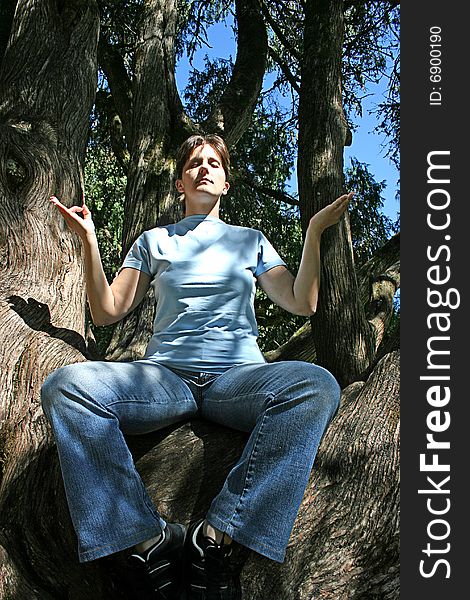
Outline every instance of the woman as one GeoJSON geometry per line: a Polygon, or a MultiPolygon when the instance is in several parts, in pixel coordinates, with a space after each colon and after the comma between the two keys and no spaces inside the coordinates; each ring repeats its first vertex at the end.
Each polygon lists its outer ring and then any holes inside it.
{"type": "Polygon", "coordinates": [[[157,301],[154,331],[144,359],[129,363],[89,362],[66,366],[49,375],[42,389],[43,406],[56,439],[70,511],[78,539],[79,561],[88,561],[133,547],[130,562],[141,567],[143,580],[151,581],[154,592],[148,597],[179,598],[182,582],[181,562],[185,554],[187,598],[233,600],[241,598],[240,583],[231,563],[234,542],[281,563],[285,558],[285,550],[323,432],[337,409],[340,392],[334,377],[321,367],[297,361],[266,364],[256,342],[257,332],[253,305],[256,280],[273,302],[294,314],[308,316],[315,312],[320,280],[320,240],[323,230],[339,221],[352,195],[344,195],[319,212],[310,220],[297,277],[293,276],[261,231],[225,224],[219,217],[220,200],[229,191],[230,158],[224,141],[216,135],[191,136],[178,151],[176,188],[185,200],[186,217],[177,223],[145,232],[134,243],[113,283],[109,286],[103,271],[91,215],[86,206],[67,208],[54,197],[50,199],[84,243],[87,296],[93,320],[98,326],[117,322],[136,307],[152,284],[157,301]],[[136,470],[122,434],[143,434],[196,415],[250,433],[247,445],[202,522],[194,523],[186,534],[184,525],[166,523],[155,510],[136,470]]]}

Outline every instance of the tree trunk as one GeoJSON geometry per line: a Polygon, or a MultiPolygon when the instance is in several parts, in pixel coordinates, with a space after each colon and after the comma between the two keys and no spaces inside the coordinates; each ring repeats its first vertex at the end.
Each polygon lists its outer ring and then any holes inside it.
{"type": "MultiPolygon", "coordinates": [[[[303,62],[299,104],[299,157],[298,162],[300,206],[303,230],[305,230],[312,215],[343,193],[343,151],[347,130],[341,99],[341,68],[343,29],[343,0],[307,0],[306,7],[303,62]]],[[[321,286],[317,312],[312,319],[312,329],[318,362],[333,372],[343,386],[356,380],[369,366],[375,352],[374,329],[366,319],[358,298],[351,239],[347,214],[337,226],[330,228],[323,233],[321,247],[322,257],[321,286]]]]}
{"type": "Polygon", "coordinates": [[[0,539],[4,560],[0,580],[1,598],[46,598],[55,585],[51,580],[58,574],[55,554],[69,548],[70,538],[58,536],[56,517],[67,523],[68,517],[63,501],[56,460],[50,461],[50,436],[39,403],[39,389],[47,373],[64,364],[85,359],[83,271],[80,244],[66,229],[62,218],[52,211],[48,197],[55,194],[72,204],[80,202],[82,194],[81,173],[88,132],[88,119],[96,87],[96,44],[99,21],[95,2],[20,1],[17,5],[8,47],[3,56],[0,78],[0,203],[0,277],[1,417],[0,446],[2,453],[0,499],[0,539]],[[53,541],[49,550],[43,540],[53,541]]]}

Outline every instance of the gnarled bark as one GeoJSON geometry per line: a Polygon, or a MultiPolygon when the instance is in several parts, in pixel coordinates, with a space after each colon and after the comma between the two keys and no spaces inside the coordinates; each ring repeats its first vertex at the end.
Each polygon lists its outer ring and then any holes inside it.
{"type": "Polygon", "coordinates": [[[81,0],[59,3],[52,0],[37,2],[19,0],[0,73],[0,252],[0,347],[2,351],[0,389],[0,446],[2,453],[0,499],[0,542],[5,561],[1,568],[0,595],[5,598],[50,598],[50,576],[55,570],[54,556],[63,551],[66,556],[68,539],[56,536],[57,523],[51,516],[68,519],[63,502],[57,505],[56,498],[61,491],[56,460],[50,462],[50,434],[39,404],[39,389],[47,374],[63,364],[83,360],[86,347],[84,337],[85,303],[80,245],[51,207],[48,199],[52,193],[79,203],[82,195],[81,173],[88,132],[88,121],[96,86],[96,47],[99,21],[95,2],[81,0]]]}

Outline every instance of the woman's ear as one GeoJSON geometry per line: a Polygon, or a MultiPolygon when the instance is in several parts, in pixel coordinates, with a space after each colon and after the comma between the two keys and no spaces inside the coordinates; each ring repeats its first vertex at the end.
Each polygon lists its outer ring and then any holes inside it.
{"type": "Polygon", "coordinates": [[[222,195],[226,195],[229,189],[230,189],[230,185],[229,182],[225,182],[225,186],[223,192],[222,190],[222,195]]]}
{"type": "Polygon", "coordinates": [[[175,183],[176,188],[177,190],[180,194],[184,193],[184,188],[182,180],[178,179],[177,179],[175,183]]]}

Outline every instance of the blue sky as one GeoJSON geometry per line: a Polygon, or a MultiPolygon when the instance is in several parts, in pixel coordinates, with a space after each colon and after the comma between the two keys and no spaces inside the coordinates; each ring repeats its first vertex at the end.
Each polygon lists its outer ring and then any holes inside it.
{"type": "MultiPolygon", "coordinates": [[[[353,142],[351,146],[345,148],[345,167],[349,166],[351,157],[357,158],[360,162],[367,163],[370,171],[377,181],[385,181],[387,186],[383,192],[383,196],[385,200],[384,213],[395,221],[400,208],[396,197],[399,174],[396,168],[385,155],[385,151],[382,147],[384,137],[373,132],[377,124],[375,117],[367,113],[383,100],[383,86],[372,86],[368,91],[371,95],[365,99],[363,106],[363,117],[355,119],[358,126],[357,130],[353,133],[353,142]]],[[[202,69],[204,65],[204,58],[206,54],[211,58],[235,58],[236,50],[236,44],[230,22],[228,24],[218,23],[208,28],[208,39],[212,47],[203,46],[200,50],[196,52],[193,61],[193,66],[198,69],[202,69]]],[[[178,87],[181,93],[187,83],[191,67],[187,58],[182,56],[177,66],[176,75],[178,87]]],[[[292,192],[296,191],[296,178],[295,172],[291,180],[292,192]]],[[[268,82],[270,77],[269,73],[265,79],[265,86],[269,86],[268,82]]]]}

